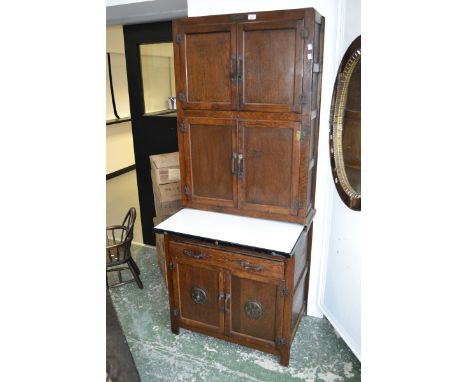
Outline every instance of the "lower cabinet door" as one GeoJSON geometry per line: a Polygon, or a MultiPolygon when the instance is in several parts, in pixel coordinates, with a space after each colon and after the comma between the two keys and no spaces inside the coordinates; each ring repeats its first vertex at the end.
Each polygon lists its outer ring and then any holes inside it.
{"type": "Polygon", "coordinates": [[[181,323],[187,325],[201,329],[206,332],[224,333],[224,303],[223,282],[224,276],[223,272],[217,269],[210,268],[209,266],[196,264],[196,259],[193,263],[179,262],[175,262],[176,265],[173,276],[175,305],[179,311],[181,323]]]}
{"type": "Polygon", "coordinates": [[[231,274],[226,277],[226,287],[230,295],[229,313],[226,317],[226,333],[232,337],[244,340],[247,342],[256,343],[268,347],[275,347],[275,340],[281,336],[282,330],[283,302],[284,298],[280,293],[280,285],[274,283],[246,278],[231,274]]]}

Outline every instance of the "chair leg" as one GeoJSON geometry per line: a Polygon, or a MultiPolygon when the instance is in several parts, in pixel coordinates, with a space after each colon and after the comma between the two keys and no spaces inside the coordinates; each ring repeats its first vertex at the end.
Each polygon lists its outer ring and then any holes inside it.
{"type": "Polygon", "coordinates": [[[133,267],[137,273],[139,276],[140,274],[141,273],[139,268],[135,261],[130,254],[129,261],[132,263],[133,267]]]}
{"type": "Polygon", "coordinates": [[[143,286],[142,282],[139,277],[138,272],[134,268],[132,262],[129,260],[127,263],[132,274],[137,284],[140,289],[143,289],[143,286]]]}

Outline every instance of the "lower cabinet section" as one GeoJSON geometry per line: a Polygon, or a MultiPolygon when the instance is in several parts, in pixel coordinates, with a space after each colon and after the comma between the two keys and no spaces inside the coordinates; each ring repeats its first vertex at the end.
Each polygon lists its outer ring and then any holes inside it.
{"type": "Polygon", "coordinates": [[[229,245],[219,245],[215,242],[204,241],[173,234],[165,234],[166,260],[172,331],[177,335],[181,327],[254,348],[280,356],[280,364],[287,366],[289,362],[289,352],[294,335],[302,316],[305,312],[308,283],[308,235],[306,229],[301,235],[290,257],[285,257],[266,251],[255,251],[229,245]]]}

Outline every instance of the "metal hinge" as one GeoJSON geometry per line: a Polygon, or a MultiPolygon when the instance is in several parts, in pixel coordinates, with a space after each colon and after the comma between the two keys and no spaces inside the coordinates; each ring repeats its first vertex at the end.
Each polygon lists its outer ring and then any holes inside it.
{"type": "Polygon", "coordinates": [[[301,201],[297,199],[297,201],[296,199],[294,203],[294,207],[297,211],[298,210],[302,209],[303,205],[301,201]]]}
{"type": "Polygon", "coordinates": [[[181,43],[181,36],[182,35],[178,34],[176,36],[176,43],[179,44],[181,43]]]}
{"type": "Polygon", "coordinates": [[[297,141],[301,141],[304,140],[304,139],[306,135],[306,131],[301,129],[302,130],[297,130],[296,133],[296,139],[297,141]]]}
{"type": "Polygon", "coordinates": [[[303,28],[300,33],[300,35],[301,39],[305,39],[308,38],[309,34],[309,32],[307,28],[303,28]]]}
{"type": "Polygon", "coordinates": [[[284,297],[288,296],[289,292],[289,291],[288,287],[284,286],[281,288],[281,292],[280,293],[282,297],[284,297]]]}
{"type": "Polygon", "coordinates": [[[320,71],[320,64],[318,63],[314,63],[313,66],[313,73],[319,73],[320,71]]]}
{"type": "Polygon", "coordinates": [[[179,314],[179,313],[177,309],[173,309],[173,314],[174,316],[178,316],[179,314]]]}
{"type": "Polygon", "coordinates": [[[186,131],[186,128],[184,122],[180,122],[182,123],[179,123],[179,130],[183,133],[187,132],[186,131]]]}
{"type": "Polygon", "coordinates": [[[277,338],[276,338],[275,342],[278,347],[281,346],[285,345],[287,344],[287,340],[285,338],[279,337],[277,338]]]}
{"type": "Polygon", "coordinates": [[[186,97],[184,93],[183,92],[179,92],[177,96],[180,101],[186,101],[186,97]]]}
{"type": "Polygon", "coordinates": [[[175,270],[175,264],[171,261],[169,265],[169,269],[172,271],[175,270]]]}
{"type": "Polygon", "coordinates": [[[184,187],[184,194],[188,197],[190,194],[190,190],[188,186],[186,184],[184,187]]]}
{"type": "Polygon", "coordinates": [[[305,106],[307,103],[307,97],[302,94],[299,97],[299,103],[303,106],[305,106]]]}

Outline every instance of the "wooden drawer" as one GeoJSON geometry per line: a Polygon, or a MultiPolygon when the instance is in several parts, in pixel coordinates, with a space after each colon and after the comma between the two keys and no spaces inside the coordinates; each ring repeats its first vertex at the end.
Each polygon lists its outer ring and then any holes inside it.
{"type": "Polygon", "coordinates": [[[271,260],[232,252],[224,251],[195,244],[169,241],[169,249],[170,255],[180,261],[196,261],[201,264],[205,263],[208,265],[227,269],[234,274],[247,274],[255,276],[278,279],[284,279],[284,265],[283,261],[277,260],[271,260]]]}

